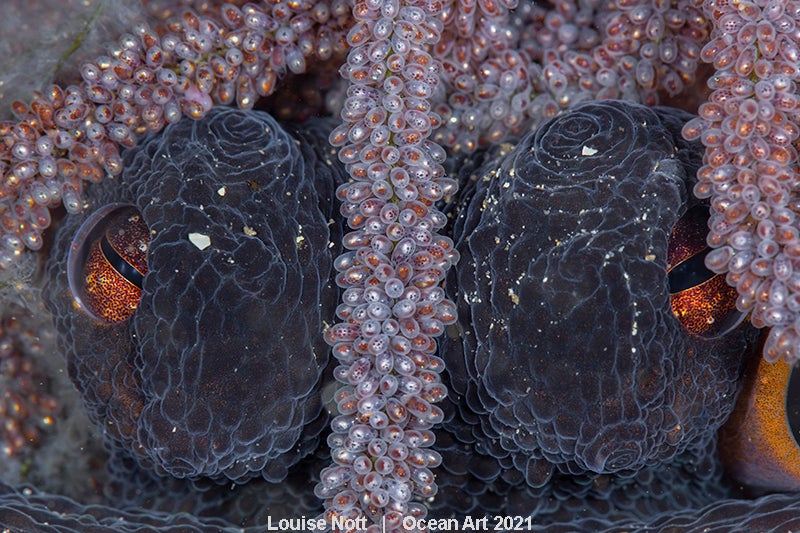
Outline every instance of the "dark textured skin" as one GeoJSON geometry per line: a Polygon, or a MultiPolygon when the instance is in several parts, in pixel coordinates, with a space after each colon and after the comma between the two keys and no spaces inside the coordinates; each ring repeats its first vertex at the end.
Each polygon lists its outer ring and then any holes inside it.
{"type": "MultiPolygon", "coordinates": [[[[463,258],[448,280],[447,289],[459,304],[459,324],[450,328],[441,354],[447,359],[450,392],[446,423],[438,430],[436,447],[445,459],[437,474],[440,490],[433,504],[432,516],[533,515],[533,531],[787,531],[800,528],[800,498],[782,493],[747,500],[725,479],[716,452],[716,430],[731,413],[745,357],[753,357],[754,330],[746,327],[713,342],[688,336],[671,313],[667,292],[666,245],[671,227],[693,202],[689,193],[700,152],[678,138],[684,115],[617,103],[595,103],[552,120],[508,154],[505,146],[458,167],[465,184],[460,202],[455,203],[453,233],[463,258]],[[599,150],[594,156],[582,155],[583,145],[599,150]]],[[[50,532],[174,531],[201,532],[263,531],[256,519],[239,519],[280,499],[291,516],[316,514],[291,503],[291,498],[255,487],[261,498],[239,497],[236,512],[203,507],[210,516],[226,516],[232,523],[202,517],[199,492],[194,517],[180,512],[177,503],[168,514],[151,511],[128,512],[100,506],[86,507],[56,496],[20,491],[0,484],[0,525],[13,531],[50,532]]],[[[109,359],[71,353],[71,373],[88,359],[105,374],[95,376],[86,368],[77,383],[114,445],[128,450],[143,409],[132,398],[142,398],[140,367],[127,371],[126,358],[143,358],[130,350],[147,331],[104,327],[81,333],[87,322],[71,322],[59,315],[67,343],[81,342],[109,359]]],[[[174,499],[174,480],[150,478],[132,490],[174,499]]],[[[320,466],[305,459],[291,468],[293,477],[275,487],[287,488],[320,466]]],[[[312,416],[300,443],[316,445],[317,421],[312,416]]],[[[157,195],[115,185],[145,205],[157,195]]],[[[147,466],[154,453],[132,453],[147,466]]],[[[290,465],[296,458],[291,453],[280,456],[281,464],[290,465]]],[[[324,136],[315,132],[306,134],[311,146],[324,136]]],[[[331,191],[322,185],[320,201],[323,206],[331,191]]],[[[137,477],[135,462],[121,476],[137,477]]],[[[110,184],[102,198],[117,197],[110,184]]],[[[55,262],[50,276],[62,277],[55,262]]],[[[167,346],[174,331],[164,330],[167,346]]],[[[211,494],[198,481],[195,490],[211,494]]]]}
{"type": "MultiPolygon", "coordinates": [[[[755,520],[757,502],[728,499],[741,496],[740,488],[726,480],[716,452],[716,431],[733,409],[745,357],[754,357],[755,332],[747,326],[718,340],[705,340],[689,335],[670,311],[666,273],[666,250],[671,227],[695,201],[689,195],[701,152],[679,138],[685,113],[607,102],[590,104],[556,118],[512,149],[499,147],[477,170],[461,166],[466,184],[453,231],[462,258],[448,279],[448,291],[459,303],[459,323],[450,329],[442,347],[450,379],[449,418],[437,434],[437,445],[444,458],[437,516],[491,513],[534,515],[536,524],[573,524],[564,529],[592,531],[622,523],[624,528],[640,527],[656,518],[728,501],[731,520],[707,519],[731,527],[748,515],[755,520]]],[[[697,528],[704,522],[685,519],[697,528]]]]}
{"type": "Polygon", "coordinates": [[[45,290],[66,354],[70,376],[79,389],[91,415],[114,444],[157,473],[189,478],[212,477],[242,481],[257,474],[273,482],[285,478],[288,468],[316,446],[325,421],[320,394],[320,379],[329,357],[322,337],[323,321],[332,315],[338,294],[331,281],[332,262],[340,236],[336,225],[329,225],[333,212],[334,170],[318,158],[310,147],[297,141],[267,115],[220,109],[201,122],[183,121],[126,154],[124,174],[118,183],[109,181],[91,191],[88,213],[112,201],[136,204],[152,234],[141,301],[132,320],[112,326],[98,324],[73,306],[65,274],[68,245],[84,217],[69,217],[59,231],[49,268],[51,282],[45,290]],[[187,239],[190,231],[209,235],[212,246],[201,251],[187,239]],[[245,225],[255,231],[255,236],[245,234],[245,225]],[[224,197],[216,191],[225,186],[224,197]]]}
{"type": "Polygon", "coordinates": [[[643,467],[668,461],[717,429],[731,412],[744,356],[754,333],[747,327],[716,341],[690,336],[670,311],[666,273],[668,233],[687,208],[690,171],[677,156],[677,133],[664,126],[653,109],[613,102],[583,105],[546,124],[505,157],[491,181],[478,183],[474,196],[455,229],[462,258],[449,280],[449,290],[458,295],[459,331],[452,331],[443,351],[452,382],[451,393],[463,417],[476,423],[475,432],[496,455],[508,455],[533,488],[547,484],[553,472],[631,475],[643,467]]]}

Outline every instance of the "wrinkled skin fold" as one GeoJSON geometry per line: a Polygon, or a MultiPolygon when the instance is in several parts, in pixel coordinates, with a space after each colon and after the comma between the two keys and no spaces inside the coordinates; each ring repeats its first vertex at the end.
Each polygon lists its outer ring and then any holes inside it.
{"type": "Polygon", "coordinates": [[[719,339],[707,340],[689,334],[672,313],[666,276],[668,242],[671,229],[690,205],[692,166],[678,158],[683,142],[661,119],[681,121],[678,113],[613,102],[583,105],[546,124],[504,158],[491,182],[481,181],[455,230],[462,259],[449,286],[459,294],[460,342],[447,342],[444,351],[455,391],[464,396],[458,406],[466,418],[482,414],[481,429],[510,453],[533,487],[546,484],[554,466],[563,473],[629,474],[647,465],[670,460],[717,429],[728,416],[752,333],[747,327],[719,339]]]}
{"type": "MultiPolygon", "coordinates": [[[[552,119],[514,147],[502,147],[458,164],[464,190],[452,206],[453,234],[462,257],[446,285],[459,307],[459,319],[440,349],[448,367],[447,420],[438,431],[436,447],[445,459],[436,476],[441,490],[431,505],[431,516],[481,516],[485,513],[532,514],[535,531],[628,531],[647,528],[715,531],[800,528],[800,497],[782,493],[746,500],[725,480],[717,455],[716,432],[732,411],[746,357],[752,357],[756,333],[747,326],[714,341],[690,336],[670,311],[665,253],[672,226],[693,203],[689,194],[700,151],[679,139],[684,114],[609,101],[586,104],[552,119]]],[[[276,123],[267,135],[287,139],[247,153],[240,135],[261,137],[265,131],[206,125],[208,121],[266,124],[266,117],[221,110],[203,121],[182,123],[126,155],[127,177],[92,190],[92,202],[124,201],[136,204],[155,233],[140,307],[129,324],[97,327],[72,307],[63,271],[65,250],[79,221],[67,220],[58,233],[49,272],[51,304],[72,377],[95,422],[105,427],[108,446],[150,477],[150,495],[171,489],[172,477],[244,480],[255,475],[274,482],[293,472],[318,472],[326,446],[319,436],[326,417],[321,398],[327,354],[317,333],[336,305],[330,266],[341,231],[327,222],[333,215],[332,189],[344,170],[324,163],[325,137],[319,126],[301,126],[299,147],[276,123]],[[182,223],[212,233],[211,241],[243,268],[230,270],[191,247],[182,223]],[[269,180],[301,165],[291,185],[273,192],[263,180],[258,191],[226,170],[275,165],[256,179],[269,180]],[[301,218],[308,250],[297,249],[294,217],[301,218]],[[255,221],[252,209],[281,214],[268,223],[255,221]],[[248,377],[230,383],[230,366],[250,369],[248,377]],[[216,147],[208,155],[191,143],[200,138],[216,147]],[[234,384],[220,403],[215,383],[234,384]],[[239,231],[243,224],[256,229],[258,244],[239,231]],[[196,317],[208,316],[215,327],[195,328],[196,317]],[[209,415],[202,426],[190,415],[203,408],[209,415]],[[253,244],[275,260],[254,259],[253,244]],[[223,203],[217,192],[222,179],[229,180],[223,203]],[[253,442],[266,452],[251,462],[253,442]]],[[[102,506],[85,506],[62,497],[0,486],[0,524],[15,531],[131,531],[259,531],[258,522],[236,519],[215,507],[214,518],[159,509],[128,511],[102,506]]],[[[311,502],[310,484],[307,492],[290,490],[311,502]]],[[[191,502],[194,486],[186,486],[185,501],[191,502]]],[[[232,507],[256,504],[244,497],[232,507]]]]}
{"type": "Polygon", "coordinates": [[[69,246],[83,217],[69,217],[59,231],[50,265],[49,306],[60,332],[70,375],[81,393],[92,417],[116,446],[138,459],[141,465],[157,473],[190,478],[209,477],[243,481],[257,474],[275,483],[286,477],[287,469],[318,445],[317,436],[325,421],[320,394],[320,378],[329,356],[321,337],[324,318],[332,314],[337,294],[330,280],[338,229],[331,225],[334,172],[307,147],[303,148],[266,113],[244,113],[222,108],[201,122],[185,121],[127,153],[121,184],[112,182],[94,189],[87,214],[111,202],[136,205],[151,233],[148,255],[149,272],[143,282],[141,301],[132,319],[114,325],[101,324],[73,305],[66,272],[69,246]],[[208,237],[211,246],[201,249],[189,240],[190,233],[208,237]]]}

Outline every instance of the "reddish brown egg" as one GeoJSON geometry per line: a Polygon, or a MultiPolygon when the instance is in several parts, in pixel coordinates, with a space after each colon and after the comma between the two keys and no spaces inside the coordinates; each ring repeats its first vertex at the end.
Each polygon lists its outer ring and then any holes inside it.
{"type": "Polygon", "coordinates": [[[708,230],[707,222],[709,217],[707,206],[696,206],[685,213],[673,228],[668,245],[668,262],[667,269],[672,310],[675,316],[690,333],[705,338],[714,338],[725,334],[740,324],[746,315],[736,308],[737,290],[727,284],[724,275],[716,274],[706,267],[704,261],[709,248],[705,241],[708,230]]]}
{"type": "Polygon", "coordinates": [[[76,305],[98,321],[106,323],[115,323],[129,319],[137,308],[141,295],[143,279],[147,272],[147,255],[150,239],[149,230],[138,210],[134,206],[123,204],[110,204],[93,213],[82,225],[73,239],[69,254],[67,270],[70,286],[76,305]]]}

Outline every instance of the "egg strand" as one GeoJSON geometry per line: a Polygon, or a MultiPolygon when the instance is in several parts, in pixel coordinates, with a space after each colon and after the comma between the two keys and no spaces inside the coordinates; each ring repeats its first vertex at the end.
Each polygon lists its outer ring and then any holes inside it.
{"type": "Polygon", "coordinates": [[[441,456],[430,448],[434,441],[433,425],[443,420],[443,412],[435,403],[443,399],[447,392],[439,377],[444,365],[436,353],[436,339],[455,318],[455,304],[446,298],[441,286],[448,269],[459,259],[451,239],[438,234],[447,221],[435,203],[457,192],[457,183],[444,173],[445,150],[427,139],[442,120],[431,108],[431,99],[438,87],[441,65],[428,51],[439,40],[442,30],[440,2],[424,0],[357,0],[352,8],[356,22],[346,37],[351,50],[340,72],[350,82],[341,115],[344,122],[331,133],[330,140],[352,179],[337,190],[341,213],[352,231],[343,238],[346,251],[335,263],[337,285],[345,290],[336,312],[338,322],[324,333],[339,363],[334,374],[341,385],[336,394],[338,414],[332,421],[329,441],[334,465],[324,469],[314,493],[325,502],[325,517],[336,527],[336,518],[367,518],[371,524],[366,531],[401,531],[404,517],[424,518],[427,508],[419,501],[437,494],[433,469],[441,463],[441,456]]]}
{"type": "Polygon", "coordinates": [[[797,140],[800,135],[797,84],[800,73],[800,3],[772,0],[755,2],[704,2],[704,11],[714,24],[711,40],[702,48],[701,59],[713,64],[717,71],[707,82],[712,91],[707,102],[699,106],[698,117],[684,125],[683,134],[687,139],[699,139],[705,145],[704,164],[699,171],[694,193],[700,198],[711,198],[708,243],[714,250],[707,255],[706,264],[712,271],[726,275],[726,282],[738,290],[737,309],[750,313],[751,322],[757,327],[771,328],[763,352],[768,361],[781,358],[790,363],[800,358],[800,235],[796,216],[800,210],[797,140]]]}

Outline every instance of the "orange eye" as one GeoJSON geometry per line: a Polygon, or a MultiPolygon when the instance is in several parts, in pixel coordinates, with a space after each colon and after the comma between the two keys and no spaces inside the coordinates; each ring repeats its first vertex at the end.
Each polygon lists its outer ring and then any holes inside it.
{"type": "Polygon", "coordinates": [[[140,300],[143,279],[148,270],[146,261],[150,238],[148,227],[135,207],[124,204],[110,204],[93,213],[81,226],[73,240],[69,251],[67,271],[71,292],[78,307],[100,322],[113,323],[124,321],[132,316],[140,300]]]}
{"type": "Polygon", "coordinates": [[[691,334],[709,339],[722,336],[734,329],[742,322],[746,315],[736,309],[737,291],[726,283],[724,275],[715,274],[706,267],[704,261],[709,248],[706,243],[706,236],[708,232],[708,206],[695,206],[687,211],[678,221],[672,231],[668,246],[668,264],[667,269],[671,307],[675,316],[691,334]]]}
{"type": "Polygon", "coordinates": [[[745,386],[739,397],[733,414],[720,431],[719,449],[722,460],[727,472],[738,482],[752,488],[769,491],[800,491],[800,447],[797,440],[800,435],[800,365],[791,366],[782,359],[770,364],[761,357],[756,357],[744,377],[745,386]]]}

